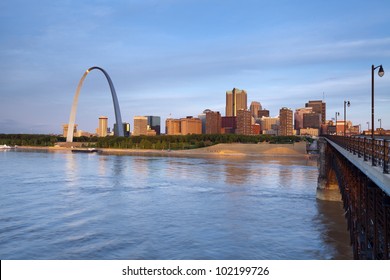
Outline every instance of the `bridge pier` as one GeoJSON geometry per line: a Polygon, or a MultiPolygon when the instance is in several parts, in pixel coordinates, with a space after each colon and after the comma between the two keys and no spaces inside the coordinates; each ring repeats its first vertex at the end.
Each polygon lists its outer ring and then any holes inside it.
{"type": "Polygon", "coordinates": [[[317,188],[316,195],[317,199],[321,200],[330,201],[337,201],[341,202],[342,199],[337,179],[335,171],[331,167],[329,158],[327,158],[328,153],[326,152],[328,148],[327,145],[328,145],[327,141],[323,138],[318,138],[319,157],[318,162],[319,172],[317,188]]]}

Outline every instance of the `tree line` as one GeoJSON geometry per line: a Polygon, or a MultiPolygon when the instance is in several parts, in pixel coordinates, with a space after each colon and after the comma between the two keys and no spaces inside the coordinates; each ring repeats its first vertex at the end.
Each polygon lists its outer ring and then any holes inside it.
{"type": "MultiPolygon", "coordinates": [[[[249,135],[227,134],[195,134],[191,135],[168,135],[146,136],[117,137],[113,136],[101,137],[74,137],[74,142],[82,142],[86,147],[107,148],[138,149],[153,149],[164,150],[191,149],[205,147],[221,143],[258,143],[265,142],[279,144],[290,144],[301,141],[311,141],[311,139],[306,137],[292,136],[249,135]]],[[[0,134],[0,144],[26,146],[53,146],[57,143],[66,141],[66,137],[51,135],[21,134],[0,134]]]]}

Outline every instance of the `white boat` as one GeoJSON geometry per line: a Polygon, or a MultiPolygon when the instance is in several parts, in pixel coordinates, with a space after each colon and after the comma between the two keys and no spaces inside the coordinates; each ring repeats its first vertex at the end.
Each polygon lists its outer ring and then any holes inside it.
{"type": "Polygon", "coordinates": [[[4,145],[0,145],[0,149],[3,150],[7,149],[11,149],[11,147],[7,145],[3,144],[4,145]]]}

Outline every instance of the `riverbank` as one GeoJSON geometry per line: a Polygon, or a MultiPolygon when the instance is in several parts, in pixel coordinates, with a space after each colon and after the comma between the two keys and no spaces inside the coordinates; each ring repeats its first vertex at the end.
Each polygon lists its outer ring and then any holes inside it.
{"type": "MultiPolygon", "coordinates": [[[[98,149],[100,154],[125,155],[164,156],[169,156],[202,157],[249,157],[258,156],[277,157],[281,156],[308,157],[306,150],[306,142],[299,142],[292,144],[271,144],[267,143],[251,144],[232,143],[230,144],[219,144],[203,148],[184,150],[163,150],[141,149],[120,149],[104,148],[98,149]]],[[[56,146],[52,147],[19,146],[18,149],[55,151],[71,151],[72,148],[56,146]]]]}

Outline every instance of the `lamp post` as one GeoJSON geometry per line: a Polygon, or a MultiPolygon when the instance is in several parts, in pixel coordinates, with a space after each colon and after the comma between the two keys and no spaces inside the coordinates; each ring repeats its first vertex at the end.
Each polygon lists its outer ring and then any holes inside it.
{"type": "Polygon", "coordinates": [[[337,116],[341,115],[339,114],[341,113],[337,112],[335,114],[335,123],[336,137],[338,135],[337,130],[337,116]]]}
{"type": "Polygon", "coordinates": [[[344,136],[346,136],[346,106],[350,107],[350,101],[344,101],[344,136]]]}
{"type": "Polygon", "coordinates": [[[380,136],[382,132],[382,127],[381,120],[382,122],[381,117],[380,119],[378,119],[379,124],[380,122],[380,136]]]}
{"type": "Polygon", "coordinates": [[[384,71],[382,65],[376,66],[372,65],[371,73],[372,79],[372,92],[371,96],[372,102],[372,114],[371,123],[372,129],[371,133],[372,149],[372,165],[375,166],[374,153],[374,71],[379,67],[378,73],[379,77],[382,77],[384,75],[384,71]]]}
{"type": "Polygon", "coordinates": [[[368,127],[368,133],[369,131],[369,122],[366,122],[366,123],[368,127]]]}

